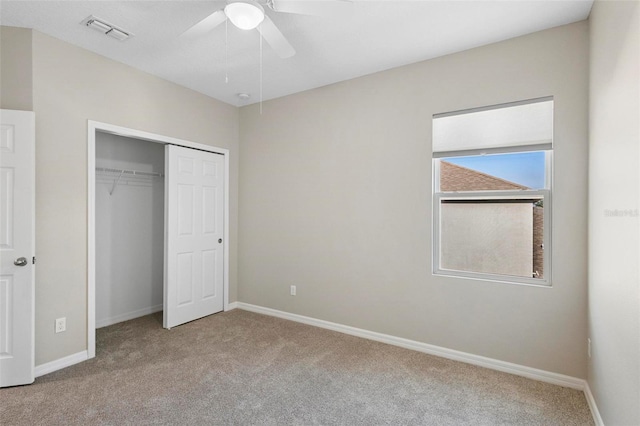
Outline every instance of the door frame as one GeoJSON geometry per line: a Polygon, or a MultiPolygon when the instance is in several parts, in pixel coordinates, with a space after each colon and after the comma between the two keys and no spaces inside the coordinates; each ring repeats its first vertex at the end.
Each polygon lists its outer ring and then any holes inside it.
{"type": "Polygon", "coordinates": [[[100,132],[152,142],[159,143],[165,145],[170,144],[224,155],[225,162],[224,181],[224,241],[226,241],[224,248],[223,298],[224,304],[223,310],[228,311],[230,307],[229,300],[229,184],[229,149],[221,148],[147,132],[96,121],[88,120],[87,125],[88,130],[87,145],[87,245],[88,252],[87,271],[87,359],[95,358],[95,336],[96,324],[95,311],[96,301],[95,297],[96,273],[95,254],[96,250],[95,213],[95,178],[96,132],[100,132]]]}

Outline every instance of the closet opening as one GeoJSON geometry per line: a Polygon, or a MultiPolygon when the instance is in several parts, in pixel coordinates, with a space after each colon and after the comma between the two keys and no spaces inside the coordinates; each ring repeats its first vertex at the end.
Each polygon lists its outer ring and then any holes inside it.
{"type": "Polygon", "coordinates": [[[228,150],[103,123],[88,121],[88,219],[87,358],[95,357],[95,331],[99,328],[162,311],[164,329],[168,329],[217,312],[228,310],[229,164],[228,150]]]}
{"type": "Polygon", "coordinates": [[[96,138],[95,224],[96,240],[96,329],[163,310],[164,235],[164,146],[160,144],[97,131],[96,138]]]}

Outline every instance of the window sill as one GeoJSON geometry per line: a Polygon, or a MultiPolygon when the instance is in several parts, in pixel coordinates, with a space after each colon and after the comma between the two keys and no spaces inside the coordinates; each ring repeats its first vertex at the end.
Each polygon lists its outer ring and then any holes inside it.
{"type": "Polygon", "coordinates": [[[433,270],[433,276],[462,279],[495,283],[536,287],[547,288],[552,288],[552,285],[549,279],[540,279],[520,277],[516,277],[477,273],[472,273],[450,270],[433,270]]]}

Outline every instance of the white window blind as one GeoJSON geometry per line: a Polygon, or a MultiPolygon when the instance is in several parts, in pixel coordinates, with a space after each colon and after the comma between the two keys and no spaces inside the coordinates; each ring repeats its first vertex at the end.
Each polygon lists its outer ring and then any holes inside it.
{"type": "Polygon", "coordinates": [[[433,115],[433,157],[438,158],[465,155],[477,155],[487,153],[501,153],[517,151],[525,151],[548,150],[552,149],[553,127],[553,99],[549,97],[476,109],[433,115]]]}

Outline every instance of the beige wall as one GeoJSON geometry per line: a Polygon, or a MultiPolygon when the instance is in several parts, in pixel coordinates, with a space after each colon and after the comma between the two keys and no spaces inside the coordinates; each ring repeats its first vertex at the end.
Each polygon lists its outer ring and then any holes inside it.
{"type": "MultiPolygon", "coordinates": [[[[21,38],[9,43],[9,47],[17,50],[32,36],[33,109],[36,115],[36,257],[36,366],[86,349],[87,266],[87,120],[93,120],[230,149],[231,224],[230,301],[236,300],[237,278],[237,239],[238,148],[238,112],[236,108],[116,62],[34,31],[20,30],[21,38]],[[67,317],[67,332],[54,335],[53,321],[59,317],[67,317]]],[[[17,109],[23,106],[19,101],[23,96],[11,97],[18,100],[5,103],[3,92],[3,108],[17,109]]],[[[2,70],[6,69],[4,52],[2,70]]]]}
{"type": "Polygon", "coordinates": [[[32,33],[29,29],[9,27],[0,27],[0,108],[5,109],[32,111],[33,107],[32,56],[32,33]]]}
{"type": "Polygon", "coordinates": [[[590,147],[589,214],[589,330],[592,341],[592,357],[589,363],[588,380],[605,425],[640,425],[640,218],[638,214],[640,195],[640,2],[596,1],[590,17],[590,147]]]}
{"type": "Polygon", "coordinates": [[[257,104],[240,109],[241,135],[239,301],[300,314],[582,378],[586,377],[587,299],[587,124],[588,42],[586,21],[423,62],[263,103],[262,115],[257,104]],[[553,288],[545,288],[433,276],[431,258],[431,116],[436,113],[545,96],[555,96],[555,169],[553,227],[553,288]],[[297,297],[289,296],[289,285],[297,285],[297,297]]]}

